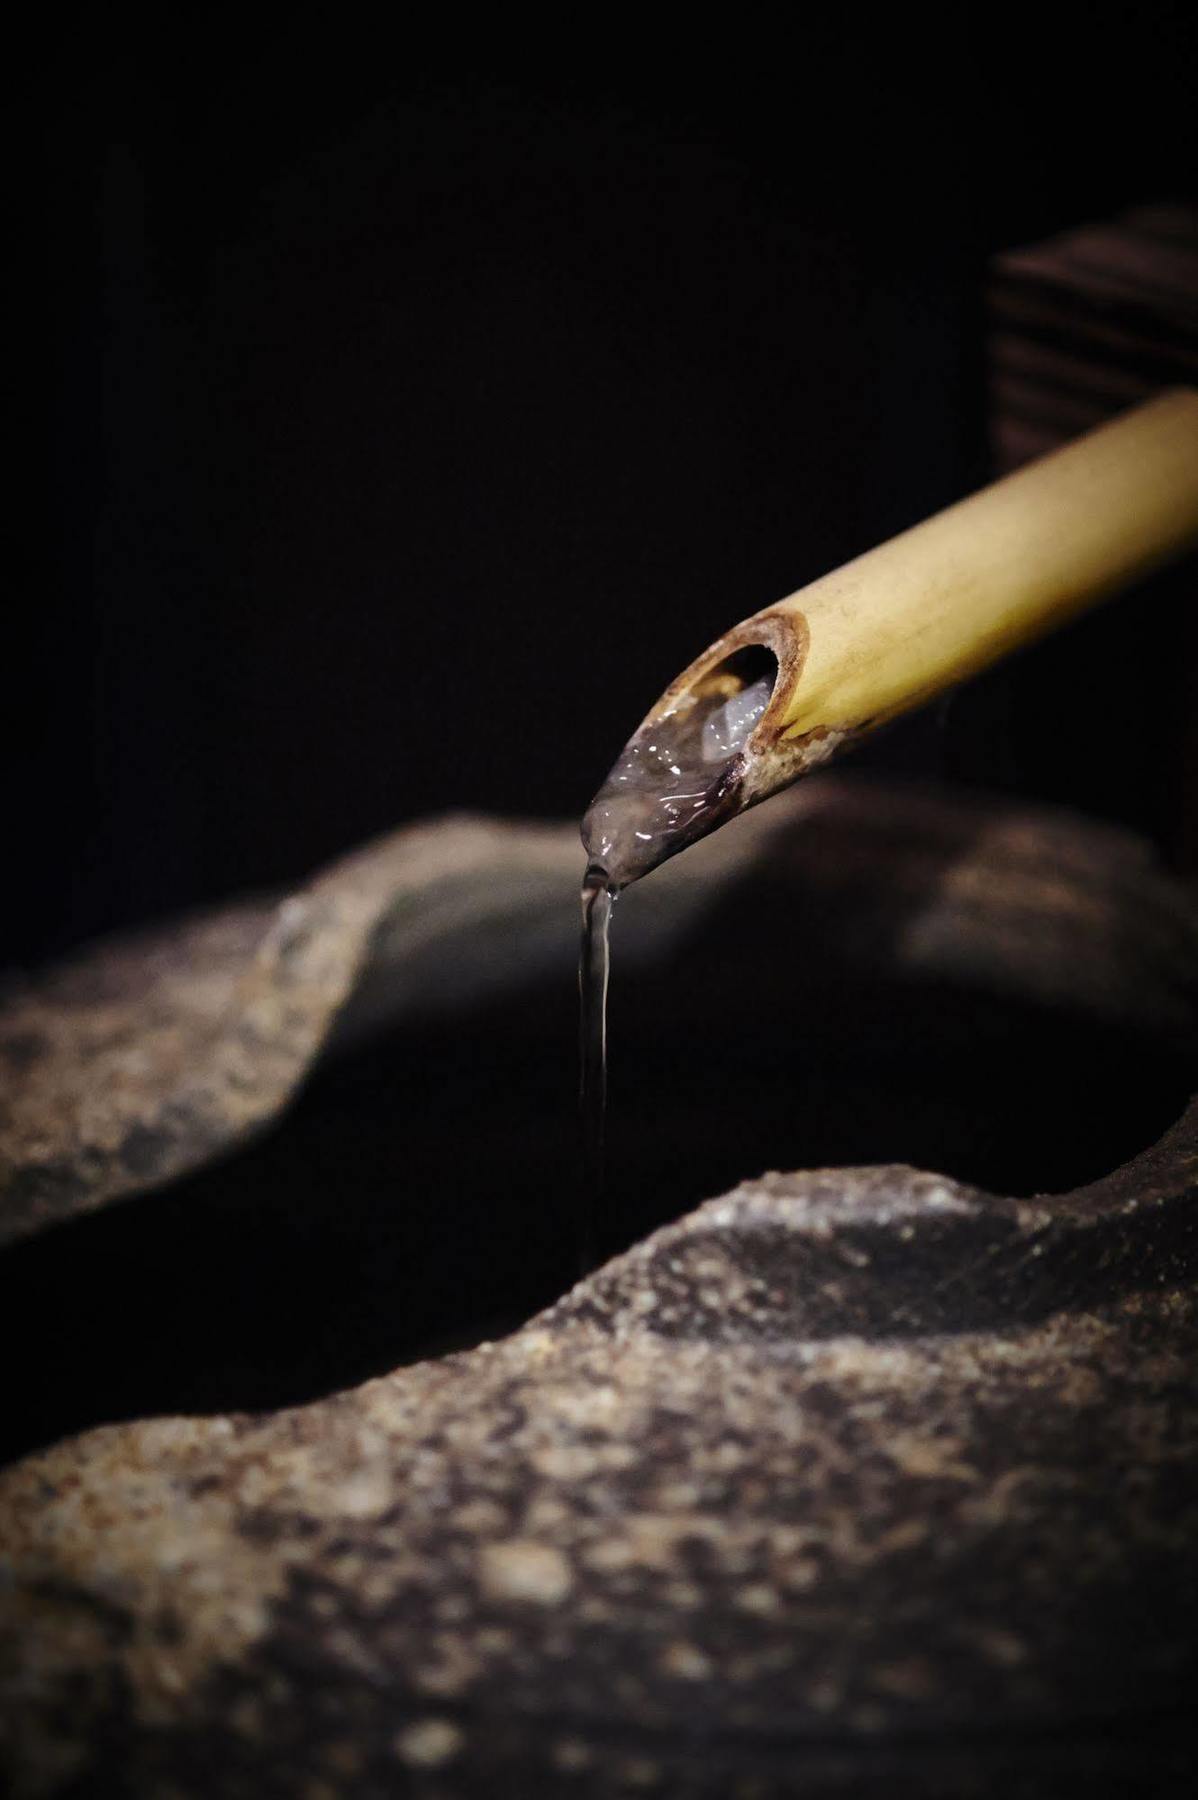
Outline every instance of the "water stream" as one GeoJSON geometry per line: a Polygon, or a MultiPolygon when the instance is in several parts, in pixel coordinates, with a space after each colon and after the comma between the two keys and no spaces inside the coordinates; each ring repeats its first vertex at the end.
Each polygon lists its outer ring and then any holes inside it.
{"type": "Polygon", "coordinates": [[[582,1150],[582,1203],[579,1258],[584,1272],[594,1266],[597,1257],[596,1238],[605,1179],[606,1067],[607,1003],[610,960],[610,921],[617,894],[602,868],[592,865],[587,870],[582,889],[582,932],[579,972],[580,1010],[580,1103],[582,1150]]]}
{"type": "Polygon", "coordinates": [[[584,1272],[595,1265],[604,1191],[607,1084],[607,1000],[609,983],[611,914],[620,890],[703,833],[724,775],[769,704],[777,672],[776,659],[766,650],[742,653],[708,680],[699,694],[686,696],[676,708],[634,734],[589,809],[581,829],[589,860],[581,893],[582,933],[579,965],[582,1173],[580,1256],[584,1272]]]}

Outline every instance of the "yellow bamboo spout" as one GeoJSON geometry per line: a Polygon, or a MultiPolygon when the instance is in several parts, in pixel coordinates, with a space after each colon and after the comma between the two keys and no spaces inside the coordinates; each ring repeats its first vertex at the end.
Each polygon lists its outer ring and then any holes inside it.
{"type": "Polygon", "coordinates": [[[632,737],[583,821],[583,844],[614,889],[635,880],[733,815],[777,792],[866,734],[1044,634],[1198,542],[1198,391],[1178,390],[1163,395],[964,500],[742,622],[714,643],[669,686],[632,737]]]}

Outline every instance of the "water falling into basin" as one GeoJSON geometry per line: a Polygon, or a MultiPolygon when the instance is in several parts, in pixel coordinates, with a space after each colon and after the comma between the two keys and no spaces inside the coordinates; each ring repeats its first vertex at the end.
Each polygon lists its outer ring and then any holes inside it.
{"type": "Polygon", "coordinates": [[[609,981],[611,912],[619,891],[700,835],[710,813],[726,792],[728,772],[738,770],[741,751],[769,704],[777,675],[777,661],[769,651],[756,646],[731,658],[694,692],[682,696],[675,706],[639,730],[622,753],[583,820],[582,834],[589,860],[582,888],[582,934],[579,971],[583,1214],[580,1235],[583,1269],[593,1266],[605,1175],[607,994],[609,981]]]}

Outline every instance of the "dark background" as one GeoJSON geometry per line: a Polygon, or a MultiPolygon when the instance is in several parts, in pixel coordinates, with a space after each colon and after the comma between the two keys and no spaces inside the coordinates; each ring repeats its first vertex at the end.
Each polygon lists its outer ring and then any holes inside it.
{"type": "MultiPolygon", "coordinates": [[[[8,961],[32,960],[102,930],[252,887],[291,881],[360,839],[446,806],[561,817],[579,813],[626,735],[667,679],[725,626],[978,484],[987,475],[982,298],[986,257],[1084,219],[1195,191],[1194,8],[1123,9],[1059,44],[995,14],[886,33],[856,10],[795,15],[785,41],[698,24],[668,45],[614,15],[524,44],[451,18],[440,32],[401,22],[395,43],[365,43],[329,18],[290,17],[285,32],[129,40],[66,29],[34,107],[30,186],[47,230],[34,293],[48,344],[34,463],[40,521],[29,593],[13,609],[35,640],[15,696],[30,708],[11,791],[8,961]]],[[[1001,674],[874,754],[990,784],[1079,801],[1169,838],[1160,683],[1175,683],[1176,644],[1162,654],[1134,601],[1111,623],[1081,625],[1039,679],[1001,674]],[[1105,751],[1116,704],[1123,750],[1105,751]],[[1054,685],[1071,685],[1062,726],[1054,685]]]]}

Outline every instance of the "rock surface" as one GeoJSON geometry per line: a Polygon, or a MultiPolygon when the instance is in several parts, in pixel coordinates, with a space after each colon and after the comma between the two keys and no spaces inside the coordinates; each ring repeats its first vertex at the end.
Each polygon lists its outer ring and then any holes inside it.
{"type": "MultiPolygon", "coordinates": [[[[251,902],[158,930],[99,944],[43,976],[10,978],[0,1011],[0,1062],[10,1077],[0,1124],[0,1243],[176,1178],[261,1129],[285,1107],[318,1058],[395,1019],[453,1012],[570,963],[577,941],[577,895],[583,861],[575,828],[501,823],[463,816],[410,828],[342,860],[294,896],[251,902]]],[[[736,840],[650,898],[646,932],[634,935],[627,952],[635,963],[640,945],[681,931],[738,871],[736,840]]],[[[762,842],[785,827],[783,816],[747,821],[747,834],[762,842]]]]}

